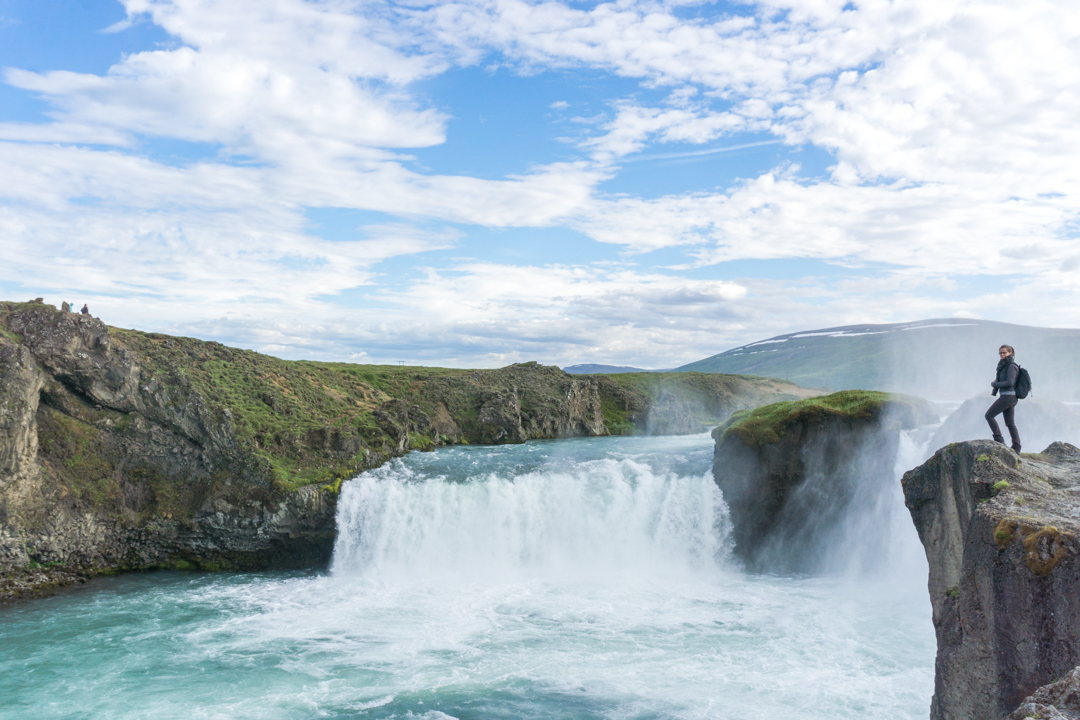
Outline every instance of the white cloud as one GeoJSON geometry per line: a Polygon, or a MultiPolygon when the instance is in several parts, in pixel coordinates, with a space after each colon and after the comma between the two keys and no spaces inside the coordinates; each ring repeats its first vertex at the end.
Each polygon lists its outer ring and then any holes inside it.
{"type": "MultiPolygon", "coordinates": [[[[4,237],[6,271],[22,283],[40,287],[77,288],[100,297],[115,296],[153,309],[157,322],[220,312],[217,308],[235,303],[278,304],[301,312],[321,297],[372,282],[372,266],[387,258],[451,247],[458,236],[457,232],[422,230],[404,225],[357,227],[356,240],[336,242],[303,234],[304,217],[282,210],[269,210],[257,220],[252,214],[227,210],[197,212],[169,210],[122,211],[106,208],[88,208],[74,219],[47,212],[16,212],[4,207],[0,211],[0,236],[4,237]]],[[[140,312],[126,313],[132,319],[145,319],[140,312]]]]}
{"type": "Polygon", "coordinates": [[[622,76],[642,78],[657,84],[696,84],[725,95],[790,94],[798,85],[819,76],[871,61],[908,27],[930,16],[944,15],[959,2],[937,4],[941,10],[925,9],[922,2],[913,9],[883,0],[861,3],[859,13],[840,12],[845,2],[784,2],[772,7],[762,2],[755,16],[727,16],[711,21],[683,20],[663,4],[651,2],[605,2],[585,11],[557,1],[532,3],[521,0],[493,0],[476,2],[440,3],[413,14],[414,27],[459,53],[462,62],[475,61],[479,48],[496,48],[510,61],[533,67],[589,65],[606,68],[622,76]]]}
{"type": "Polygon", "coordinates": [[[1059,235],[1060,223],[1076,211],[1066,198],[1009,198],[1007,188],[936,185],[845,185],[838,183],[803,183],[791,175],[763,175],[726,194],[672,196],[651,200],[632,198],[596,203],[591,216],[581,217],[579,228],[597,240],[648,250],[674,245],[692,245],[700,263],[710,264],[748,258],[816,258],[852,266],[882,264],[915,270],[930,275],[1034,273],[1057,267],[1075,252],[1075,240],[1059,235]]]}
{"type": "Polygon", "coordinates": [[[681,107],[651,108],[624,102],[616,104],[616,117],[601,127],[606,134],[585,140],[581,145],[592,151],[593,159],[603,164],[615,161],[623,156],[640,151],[651,141],[664,143],[677,142],[701,144],[726,134],[755,129],[742,117],[732,112],[711,112],[702,109],[681,107]]]}

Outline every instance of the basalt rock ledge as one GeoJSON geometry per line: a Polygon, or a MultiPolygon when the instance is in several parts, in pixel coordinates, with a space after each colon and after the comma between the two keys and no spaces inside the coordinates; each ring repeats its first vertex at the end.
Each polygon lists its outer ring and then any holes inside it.
{"type": "Polygon", "coordinates": [[[1019,455],[991,440],[949,444],[902,478],[905,501],[924,546],[929,565],[929,591],[937,640],[935,691],[931,708],[931,720],[982,720],[1006,717],[1031,695],[1033,704],[1041,702],[1037,690],[1067,676],[1080,661],[1080,449],[1064,443],[1054,443],[1041,453],[1019,455]]]}

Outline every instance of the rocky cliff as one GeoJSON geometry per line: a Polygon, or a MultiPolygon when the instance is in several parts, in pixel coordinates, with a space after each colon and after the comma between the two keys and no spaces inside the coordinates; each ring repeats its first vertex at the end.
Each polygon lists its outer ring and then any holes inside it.
{"type": "MultiPolygon", "coordinates": [[[[332,549],[337,490],[342,480],[403,453],[457,443],[518,443],[533,439],[643,432],[654,401],[648,394],[595,377],[571,376],[556,368],[526,362],[497,370],[460,370],[285,361],[215,343],[108,327],[96,318],[61,312],[39,301],[28,303],[0,303],[0,598],[74,580],[89,573],[154,567],[231,568],[307,567],[326,562],[332,549]]],[[[724,408],[788,397],[801,389],[787,383],[729,377],[713,402],[724,408]]],[[[679,406],[679,387],[667,392],[679,406]]]]}
{"type": "Polygon", "coordinates": [[[886,520],[877,516],[887,510],[878,500],[895,478],[895,466],[900,430],[936,420],[926,403],[916,398],[873,392],[847,391],[808,400],[780,403],[737,414],[715,431],[714,477],[729,508],[736,553],[752,570],[775,572],[814,572],[834,568],[841,557],[852,557],[844,548],[857,543],[868,562],[879,559],[889,536],[879,526],[886,520]]]}
{"type": "MultiPolygon", "coordinates": [[[[924,546],[929,564],[929,589],[938,644],[935,689],[931,710],[931,720],[970,720],[1005,717],[1038,688],[1061,679],[1080,662],[1080,452],[1075,446],[1055,442],[1039,455],[1019,455],[989,440],[951,444],[902,478],[905,501],[924,546]]],[[[1020,715],[1024,717],[1056,717],[1052,715],[1020,715]]]]}
{"type": "Polygon", "coordinates": [[[1041,687],[1023,701],[1020,706],[1004,720],[1077,720],[1080,716],[1080,665],[1059,680],[1041,687]]]}

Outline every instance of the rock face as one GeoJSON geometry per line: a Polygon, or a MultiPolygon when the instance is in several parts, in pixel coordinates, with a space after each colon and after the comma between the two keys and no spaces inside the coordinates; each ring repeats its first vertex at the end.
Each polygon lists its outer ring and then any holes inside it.
{"type": "Polygon", "coordinates": [[[1030,718],[1041,720],[1077,720],[1080,716],[1080,665],[1058,681],[1040,688],[1022,702],[1020,707],[1003,720],[1026,720],[1030,718]]]}
{"type": "Polygon", "coordinates": [[[834,567],[847,544],[859,543],[866,559],[878,558],[889,536],[873,527],[883,521],[879,499],[884,489],[895,480],[895,464],[900,431],[932,420],[928,407],[918,399],[848,390],[821,398],[760,408],[747,415],[736,415],[728,424],[715,431],[714,477],[723,494],[731,516],[736,554],[753,570],[777,572],[814,572],[834,567]]]}
{"type": "Polygon", "coordinates": [[[0,573],[26,567],[46,575],[38,585],[66,584],[85,572],[162,566],[255,568],[306,566],[327,560],[333,539],[334,493],[312,486],[290,494],[278,487],[258,460],[240,446],[227,408],[217,407],[183,383],[170,388],[143,370],[136,353],[115,343],[105,325],[92,317],[56,312],[47,305],[19,308],[5,319],[13,336],[0,336],[0,573]]]}
{"type": "Polygon", "coordinates": [[[1021,456],[992,441],[974,441],[949,445],[902,478],[905,501],[924,546],[929,564],[929,588],[938,647],[931,720],[969,720],[1004,717],[1038,688],[1061,678],[1080,662],[1080,468],[1080,450],[1064,443],[1053,443],[1042,454],[1021,456]]]}

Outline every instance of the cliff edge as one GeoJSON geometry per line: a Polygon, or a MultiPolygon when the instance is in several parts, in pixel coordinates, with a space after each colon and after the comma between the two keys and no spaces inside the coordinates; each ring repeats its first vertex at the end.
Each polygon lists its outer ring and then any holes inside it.
{"type": "Polygon", "coordinates": [[[1056,682],[1080,663],[1080,449],[1064,443],[1052,443],[1043,453],[1019,455],[991,440],[951,444],[902,478],[905,501],[925,549],[929,565],[929,588],[938,647],[931,720],[981,720],[1005,717],[1040,687],[1056,682]]]}

